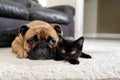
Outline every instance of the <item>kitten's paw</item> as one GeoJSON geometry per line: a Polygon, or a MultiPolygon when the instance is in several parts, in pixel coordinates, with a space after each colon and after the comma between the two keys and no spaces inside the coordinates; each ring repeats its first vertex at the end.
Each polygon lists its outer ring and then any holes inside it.
{"type": "Polygon", "coordinates": [[[55,61],[59,61],[64,60],[63,58],[54,58],[55,61]]]}
{"type": "Polygon", "coordinates": [[[92,58],[90,55],[83,53],[82,54],[80,57],[85,58],[92,58]]]}
{"type": "Polygon", "coordinates": [[[84,58],[92,58],[90,55],[86,55],[84,58]]]}
{"type": "Polygon", "coordinates": [[[76,60],[72,59],[74,60],[69,60],[69,63],[74,64],[72,65],[79,64],[79,62],[80,61],[76,60]]]}
{"type": "Polygon", "coordinates": [[[19,59],[26,58],[28,56],[26,51],[24,50],[19,50],[17,54],[17,58],[21,58],[19,59]]]}

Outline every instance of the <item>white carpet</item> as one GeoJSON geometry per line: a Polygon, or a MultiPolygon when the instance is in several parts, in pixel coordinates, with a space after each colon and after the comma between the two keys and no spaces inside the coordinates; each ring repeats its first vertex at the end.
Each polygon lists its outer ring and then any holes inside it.
{"type": "Polygon", "coordinates": [[[11,48],[0,48],[0,80],[120,80],[120,41],[114,41],[108,40],[110,41],[102,40],[86,40],[85,44],[84,45],[84,52],[88,53],[89,54],[94,58],[90,59],[87,59],[79,58],[80,64],[78,65],[72,65],[67,62],[61,61],[45,60],[38,60],[20,59],[16,58],[16,55],[12,54],[11,52],[11,48]]]}

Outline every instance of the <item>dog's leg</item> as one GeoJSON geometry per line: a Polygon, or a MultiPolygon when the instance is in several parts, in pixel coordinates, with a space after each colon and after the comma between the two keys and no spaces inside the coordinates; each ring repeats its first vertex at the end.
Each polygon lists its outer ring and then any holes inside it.
{"type": "Polygon", "coordinates": [[[27,51],[23,48],[23,44],[21,44],[21,43],[18,39],[20,38],[16,37],[14,41],[13,40],[11,47],[12,45],[12,52],[17,54],[17,57],[20,58],[26,58],[27,56],[27,51]]]}

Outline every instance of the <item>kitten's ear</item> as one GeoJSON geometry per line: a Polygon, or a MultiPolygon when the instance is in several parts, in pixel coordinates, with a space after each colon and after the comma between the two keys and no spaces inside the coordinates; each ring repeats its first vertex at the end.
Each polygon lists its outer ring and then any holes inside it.
{"type": "Polygon", "coordinates": [[[63,37],[63,32],[61,26],[57,24],[51,24],[57,33],[58,35],[62,35],[63,37]]]}
{"type": "Polygon", "coordinates": [[[19,33],[23,36],[24,36],[28,29],[29,29],[27,25],[22,25],[19,30],[19,33]]]}
{"type": "Polygon", "coordinates": [[[77,43],[81,46],[83,46],[84,41],[84,37],[80,37],[77,41],[77,43]]]}

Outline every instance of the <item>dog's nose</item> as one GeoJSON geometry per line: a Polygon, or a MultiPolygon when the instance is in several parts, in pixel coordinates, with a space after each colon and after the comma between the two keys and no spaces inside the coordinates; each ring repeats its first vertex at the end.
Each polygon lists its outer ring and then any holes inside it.
{"type": "Polygon", "coordinates": [[[41,43],[39,44],[39,48],[43,49],[47,46],[45,44],[41,43]]]}

